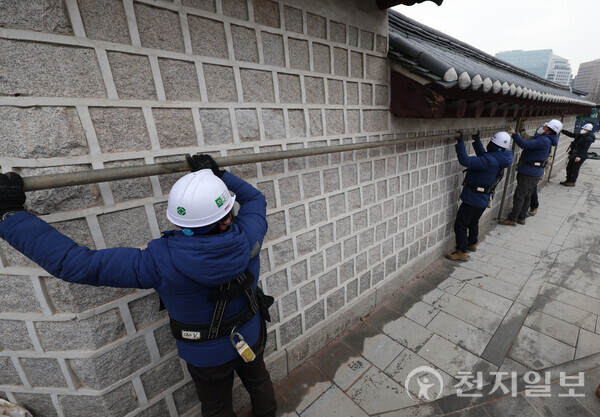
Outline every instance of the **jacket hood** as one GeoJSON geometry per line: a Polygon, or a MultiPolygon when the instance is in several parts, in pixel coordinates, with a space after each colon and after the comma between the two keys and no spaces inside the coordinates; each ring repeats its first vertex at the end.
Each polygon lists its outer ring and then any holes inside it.
{"type": "Polygon", "coordinates": [[[185,276],[203,285],[210,287],[231,281],[239,276],[246,268],[249,262],[250,250],[247,238],[238,225],[233,224],[226,233],[214,235],[201,235],[187,236],[177,231],[167,233],[168,241],[167,246],[171,257],[174,261],[173,266],[177,273],[185,276]]]}
{"type": "Polygon", "coordinates": [[[557,146],[558,142],[558,135],[554,134],[550,134],[552,135],[537,135],[533,137],[544,137],[550,140],[552,144],[552,146],[557,146]]]}
{"type": "Polygon", "coordinates": [[[511,165],[512,163],[513,158],[513,154],[512,150],[509,149],[501,152],[492,152],[486,153],[493,157],[498,161],[499,165],[501,168],[505,168],[511,165]]]}

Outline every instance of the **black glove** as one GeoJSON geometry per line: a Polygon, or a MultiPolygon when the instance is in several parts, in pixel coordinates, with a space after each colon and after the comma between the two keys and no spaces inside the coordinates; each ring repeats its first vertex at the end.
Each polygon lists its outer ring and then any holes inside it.
{"type": "Polygon", "coordinates": [[[480,132],[479,130],[474,134],[472,135],[472,139],[475,141],[479,141],[481,140],[480,136],[480,132]]]}
{"type": "Polygon", "coordinates": [[[204,154],[197,154],[193,155],[187,155],[186,158],[192,172],[195,172],[202,169],[211,169],[214,175],[221,178],[225,172],[224,170],[220,170],[218,165],[214,159],[210,155],[204,154]]]}
{"type": "Polygon", "coordinates": [[[459,135],[454,138],[456,139],[457,143],[460,142],[464,142],[464,136],[462,131],[457,131],[458,134],[459,135]]]}
{"type": "Polygon", "coordinates": [[[13,172],[10,172],[6,174],[0,174],[0,215],[8,212],[24,210],[24,205],[26,198],[23,188],[24,184],[23,180],[20,175],[13,172]]]}

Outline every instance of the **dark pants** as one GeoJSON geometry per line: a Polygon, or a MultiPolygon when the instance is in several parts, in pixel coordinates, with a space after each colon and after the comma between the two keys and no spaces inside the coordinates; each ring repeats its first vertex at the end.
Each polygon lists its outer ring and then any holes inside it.
{"type": "MultiPolygon", "coordinates": [[[[232,390],[235,370],[250,396],[254,417],[275,417],[277,406],[273,386],[268,372],[265,367],[262,350],[256,357],[254,361],[246,363],[239,357],[222,365],[211,367],[197,367],[187,364],[188,369],[195,384],[197,394],[201,403],[202,417],[236,417],[232,404],[232,390]]],[[[256,352],[261,348],[260,340],[251,348],[256,352]]]]}
{"type": "Polygon", "coordinates": [[[575,183],[577,180],[579,173],[579,171],[584,161],[585,160],[581,158],[579,162],[574,162],[574,158],[570,156],[566,169],[566,181],[569,182],[575,183]]]}
{"type": "Polygon", "coordinates": [[[508,218],[512,220],[521,219],[525,218],[530,207],[531,196],[534,188],[536,188],[540,178],[518,173],[517,176],[517,185],[513,197],[513,206],[508,218]]]}
{"type": "Polygon", "coordinates": [[[463,202],[460,206],[458,211],[454,226],[454,229],[456,237],[456,248],[463,252],[467,252],[467,246],[475,245],[478,241],[479,224],[478,223],[480,218],[485,210],[486,207],[479,208],[467,204],[463,202]]]}
{"type": "Polygon", "coordinates": [[[530,206],[529,206],[531,210],[537,209],[539,206],[539,200],[537,190],[537,184],[536,187],[533,189],[530,200],[530,206]]]}

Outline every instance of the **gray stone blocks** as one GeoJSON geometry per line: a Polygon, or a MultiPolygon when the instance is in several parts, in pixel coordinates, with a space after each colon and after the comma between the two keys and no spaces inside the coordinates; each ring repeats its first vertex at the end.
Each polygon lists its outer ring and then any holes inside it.
{"type": "Polygon", "coordinates": [[[176,101],[201,100],[200,90],[199,89],[197,72],[194,63],[169,59],[159,59],[159,63],[165,95],[167,99],[176,101]]]}
{"type": "Polygon", "coordinates": [[[224,26],[223,22],[213,20],[192,15],[188,15],[188,23],[192,47],[194,54],[218,58],[228,58],[228,50],[224,26]]]}
{"type": "Polygon", "coordinates": [[[113,76],[113,80],[120,99],[142,99],[155,100],[157,96],[148,56],[128,54],[116,52],[107,52],[113,76]]]}
{"type": "Polygon", "coordinates": [[[216,65],[204,64],[203,69],[207,93],[209,102],[237,102],[238,97],[233,69],[232,67],[216,65]]]}
{"type": "Polygon", "coordinates": [[[26,312],[41,312],[41,307],[38,298],[36,297],[34,288],[30,278],[25,276],[6,275],[2,274],[0,276],[0,313],[13,312],[23,313],[26,312]]]}
{"type": "Polygon", "coordinates": [[[37,387],[59,387],[66,388],[67,385],[58,362],[56,359],[48,358],[24,358],[21,362],[23,368],[32,386],[37,387]]]}
{"type": "Polygon", "coordinates": [[[272,72],[246,69],[240,71],[241,77],[244,101],[247,102],[269,102],[271,103],[275,101],[272,72]]]}
{"type": "Polygon", "coordinates": [[[267,32],[261,32],[264,61],[265,64],[280,67],[285,67],[285,54],[283,41],[283,37],[280,35],[274,34],[267,32]]]}
{"type": "Polygon", "coordinates": [[[70,47],[40,43],[0,38],[0,52],[3,58],[3,81],[0,85],[0,94],[12,96],[89,97],[101,98],[106,97],[106,92],[94,50],[89,48],[70,47]]]}
{"type": "Polygon", "coordinates": [[[284,13],[285,27],[286,31],[299,33],[303,33],[303,15],[302,10],[288,6],[284,6],[284,13]]]}
{"type": "Polygon", "coordinates": [[[235,59],[239,61],[258,62],[258,51],[256,35],[255,31],[253,29],[242,26],[235,25],[231,25],[232,36],[235,59]]]}
{"type": "Polygon", "coordinates": [[[150,400],[154,398],[169,388],[177,384],[184,379],[184,375],[181,360],[176,356],[169,359],[141,375],[140,378],[144,388],[147,398],[150,400]]]}
{"type": "Polygon", "coordinates": [[[279,4],[276,2],[268,0],[253,0],[254,12],[255,21],[259,24],[276,28],[280,28],[279,4]]]}
{"type": "Polygon", "coordinates": [[[204,143],[208,145],[228,143],[233,143],[233,135],[231,121],[229,111],[225,109],[206,109],[199,112],[200,121],[204,138],[204,143]]]}
{"type": "Polygon", "coordinates": [[[142,46],[149,48],[180,52],[184,52],[184,44],[179,15],[175,12],[138,3],[134,3],[135,12],[139,34],[142,46]]]}
{"type": "Polygon", "coordinates": [[[92,0],[78,0],[79,11],[85,28],[86,36],[90,38],[95,39],[112,42],[130,44],[130,37],[124,7],[122,2],[118,0],[106,0],[102,1],[92,0]]]}
{"type": "Polygon", "coordinates": [[[34,324],[36,328],[42,348],[46,351],[91,350],[96,350],[125,336],[125,327],[117,309],[112,309],[84,320],[68,321],[41,321],[34,324]]]}
{"type": "MultiPolygon", "coordinates": [[[[101,396],[79,395],[75,396],[61,395],[58,398],[65,417],[80,417],[83,409],[86,414],[110,417],[115,417],[122,416],[136,409],[139,405],[138,399],[135,393],[134,387],[131,383],[127,383],[101,396]]],[[[54,409],[51,407],[46,410],[54,409]]]]}
{"type": "Polygon", "coordinates": [[[49,0],[45,2],[43,13],[32,13],[31,9],[31,5],[18,0],[6,0],[2,5],[4,12],[0,14],[0,27],[27,30],[46,32],[67,35],[72,35],[73,31],[64,4],[61,0],[49,0]]]}
{"type": "Polygon", "coordinates": [[[0,111],[0,118],[3,122],[0,126],[0,139],[3,144],[3,157],[29,158],[86,155],[89,151],[83,128],[79,120],[76,109],[71,107],[36,107],[22,108],[7,106],[1,106],[0,111]]]}
{"type": "Polygon", "coordinates": [[[81,382],[86,386],[96,390],[101,390],[117,382],[150,363],[150,358],[145,339],[142,337],[117,347],[97,357],[88,359],[74,359],[70,360],[70,366],[81,382]]]}
{"type": "Polygon", "coordinates": [[[309,46],[308,41],[292,38],[288,38],[289,51],[290,67],[293,69],[308,71],[310,69],[309,46]]]}

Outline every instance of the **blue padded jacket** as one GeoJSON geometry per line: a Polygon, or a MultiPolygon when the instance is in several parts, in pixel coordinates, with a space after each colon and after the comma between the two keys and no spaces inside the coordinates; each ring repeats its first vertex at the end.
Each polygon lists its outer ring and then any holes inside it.
{"type": "Polygon", "coordinates": [[[556,146],[558,143],[558,137],[556,134],[548,135],[543,134],[534,136],[530,139],[526,141],[517,133],[513,133],[512,137],[516,144],[523,149],[523,153],[519,161],[517,171],[525,175],[541,178],[544,172],[544,167],[536,167],[528,164],[528,162],[539,161],[545,161],[548,157],[552,146],[556,146]]]}
{"type": "MultiPolygon", "coordinates": [[[[255,277],[253,288],[258,284],[260,263],[259,255],[250,259],[250,254],[257,241],[260,246],[267,231],[266,200],[262,193],[249,184],[226,171],[222,178],[229,189],[234,192],[241,207],[230,228],[224,234],[187,236],[179,231],[165,232],[161,238],[150,241],[146,249],[126,248],[114,248],[95,250],[80,246],[37,217],[25,211],[18,212],[0,223],[0,236],[51,274],[68,282],[99,286],[134,288],[154,288],[160,296],[171,317],[180,322],[192,324],[210,323],[214,307],[208,298],[212,288],[237,278],[247,267],[255,277]]],[[[232,360],[238,355],[227,336],[213,340],[197,343],[177,342],[179,356],[187,362],[198,367],[216,366],[232,360]]],[[[257,342],[261,325],[260,313],[238,330],[250,346],[257,342]]],[[[244,294],[228,302],[225,313],[225,319],[234,315],[243,309],[248,301],[244,294]]]]}
{"type": "MultiPolygon", "coordinates": [[[[511,150],[507,150],[500,152],[486,152],[481,141],[474,141],[473,146],[477,156],[468,156],[464,142],[457,142],[455,146],[459,163],[468,169],[466,179],[466,184],[488,186],[493,183],[500,169],[506,168],[512,164],[513,154],[511,150]]],[[[463,202],[469,205],[480,208],[487,206],[490,196],[489,194],[479,193],[467,187],[463,187],[460,197],[463,202]]]]}

